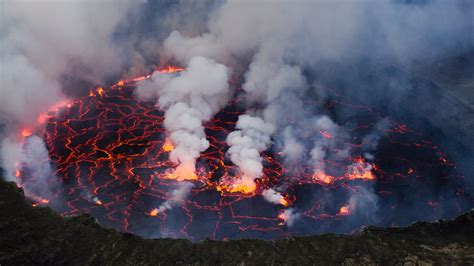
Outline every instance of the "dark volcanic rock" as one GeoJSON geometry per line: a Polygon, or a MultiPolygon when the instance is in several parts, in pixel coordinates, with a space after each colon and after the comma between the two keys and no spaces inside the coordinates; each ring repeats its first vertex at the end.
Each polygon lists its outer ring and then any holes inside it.
{"type": "Polygon", "coordinates": [[[247,240],[225,241],[205,241],[198,243],[192,243],[186,240],[160,239],[146,239],[104,228],[97,224],[94,218],[88,215],[82,215],[70,218],[64,218],[49,208],[34,208],[26,201],[22,191],[13,183],[5,182],[0,177],[0,265],[27,264],[107,264],[111,265],[124,264],[222,264],[231,265],[292,264],[296,265],[311,264],[321,265],[340,264],[347,265],[364,264],[368,265],[381,264],[398,264],[413,265],[428,264],[451,265],[474,263],[474,211],[463,215],[452,221],[440,221],[433,223],[417,223],[405,228],[381,228],[369,227],[359,234],[350,236],[329,234],[317,236],[293,238],[275,241],[247,240]]]}

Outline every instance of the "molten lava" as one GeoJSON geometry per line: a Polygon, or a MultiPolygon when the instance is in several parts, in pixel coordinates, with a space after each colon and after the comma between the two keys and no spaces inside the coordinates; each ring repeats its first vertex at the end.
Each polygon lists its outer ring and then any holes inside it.
{"type": "Polygon", "coordinates": [[[328,175],[323,172],[319,171],[318,170],[315,174],[314,172],[313,179],[317,182],[326,185],[332,184],[334,182],[335,178],[335,177],[328,175]]]}
{"type": "Polygon", "coordinates": [[[157,208],[155,208],[149,212],[149,216],[153,216],[153,217],[158,215],[159,212],[157,208]]]}
{"type": "Polygon", "coordinates": [[[345,205],[347,206],[342,206],[339,211],[338,215],[343,215],[341,216],[349,215],[351,214],[351,210],[349,205],[345,205]]]}
{"type": "MultiPolygon", "coordinates": [[[[215,239],[253,238],[272,239],[302,234],[333,232],[351,232],[364,224],[350,223],[348,218],[358,214],[358,209],[352,210],[348,203],[351,196],[363,194],[369,185],[373,185],[380,207],[385,213],[380,219],[380,225],[401,224],[407,223],[400,214],[415,203],[426,217],[437,217],[441,204],[452,204],[452,210],[461,211],[453,197],[446,199],[429,185],[441,183],[461,200],[464,196],[462,178],[456,171],[453,165],[432,141],[396,122],[387,132],[388,137],[381,144],[375,161],[369,161],[360,156],[344,161],[327,160],[323,171],[299,162],[291,170],[284,167],[282,153],[271,150],[262,153],[263,175],[257,178],[241,176],[239,170],[226,156],[226,136],[234,130],[237,117],[246,111],[234,100],[204,125],[210,148],[202,153],[196,164],[176,163],[170,160],[174,147],[165,132],[163,113],[151,102],[140,102],[134,96],[135,82],[152,77],[146,76],[120,80],[110,88],[101,87],[91,90],[89,95],[75,99],[42,115],[37,122],[46,126],[44,135],[57,179],[50,184],[53,191],[51,198],[34,200],[35,206],[49,204],[65,215],[89,213],[106,226],[148,237],[179,237],[197,240],[208,238],[215,239]],[[267,202],[261,193],[272,188],[285,192],[273,202],[267,202]],[[185,183],[193,183],[186,198],[176,200],[176,192],[185,183]],[[427,188],[420,193],[406,192],[403,188],[413,186],[427,188]],[[430,181],[419,177],[420,172],[430,176],[430,181]],[[409,198],[413,201],[399,201],[409,198]]],[[[358,151],[361,139],[381,117],[370,108],[333,101],[328,108],[358,108],[357,112],[365,112],[365,120],[357,127],[348,129],[355,137],[354,143],[340,143],[358,151]]],[[[31,176],[20,163],[15,174],[21,185],[27,185],[31,176]]],[[[171,66],[156,72],[161,73],[181,72],[185,69],[171,66]]],[[[44,132],[25,129],[20,133],[24,138],[44,132]]],[[[328,132],[320,131],[322,138],[336,142],[340,141],[328,132]]]]}
{"type": "Polygon", "coordinates": [[[167,139],[164,144],[163,143],[162,150],[165,152],[170,152],[174,150],[174,145],[167,139]]]}
{"type": "Polygon", "coordinates": [[[217,189],[219,191],[231,193],[238,193],[249,194],[255,192],[257,186],[255,183],[253,178],[243,175],[244,176],[233,178],[229,178],[223,179],[223,180],[220,185],[217,189]]]}
{"type": "Polygon", "coordinates": [[[28,128],[24,128],[21,133],[22,138],[23,137],[27,137],[32,135],[32,131],[28,128]]]}
{"type": "Polygon", "coordinates": [[[186,69],[178,67],[169,65],[169,66],[166,67],[158,70],[157,69],[158,73],[171,73],[184,71],[186,69]]]}
{"type": "Polygon", "coordinates": [[[196,180],[199,178],[198,177],[195,172],[195,167],[192,165],[190,165],[183,163],[177,167],[164,175],[164,178],[169,179],[173,179],[178,181],[191,180],[196,180]]]}

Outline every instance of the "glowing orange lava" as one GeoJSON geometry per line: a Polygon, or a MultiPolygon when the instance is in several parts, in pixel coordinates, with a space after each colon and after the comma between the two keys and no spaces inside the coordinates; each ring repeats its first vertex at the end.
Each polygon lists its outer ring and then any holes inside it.
{"type": "Polygon", "coordinates": [[[183,68],[177,67],[169,65],[167,67],[160,69],[157,70],[158,73],[169,73],[180,72],[186,70],[183,68]]]}
{"type": "Polygon", "coordinates": [[[284,223],[288,218],[288,216],[283,212],[282,212],[278,215],[278,219],[282,220],[284,222],[279,223],[279,225],[283,225],[284,223]]]}
{"type": "Polygon", "coordinates": [[[98,87],[97,90],[96,90],[100,97],[101,96],[102,97],[105,93],[104,89],[102,87],[98,87]]]}
{"type": "Polygon", "coordinates": [[[155,208],[149,212],[149,216],[153,216],[153,217],[158,215],[158,210],[159,209],[155,208]]]}
{"type": "Polygon", "coordinates": [[[43,204],[48,204],[49,202],[49,200],[47,199],[39,199],[39,201],[35,203],[32,204],[33,207],[36,207],[43,204]]]}
{"type": "Polygon", "coordinates": [[[374,167],[370,164],[366,163],[361,157],[359,157],[355,159],[355,163],[353,165],[349,166],[348,170],[346,174],[346,178],[349,180],[363,179],[366,180],[374,180],[375,178],[374,173],[373,175],[372,170],[374,167]]]}
{"type": "Polygon", "coordinates": [[[280,204],[286,207],[290,204],[289,203],[285,198],[281,198],[283,199],[280,199],[279,204],[280,204]]]}
{"type": "Polygon", "coordinates": [[[342,215],[343,216],[351,214],[351,210],[349,206],[350,205],[344,205],[346,206],[342,206],[339,211],[338,215],[342,215]]]}
{"type": "Polygon", "coordinates": [[[323,172],[317,172],[313,175],[313,179],[317,182],[322,184],[326,184],[328,185],[333,183],[335,179],[335,177],[328,175],[323,172]]]}
{"type": "Polygon", "coordinates": [[[63,100],[62,100],[52,105],[48,110],[48,112],[39,114],[37,118],[37,123],[40,124],[45,124],[49,118],[50,119],[52,116],[51,112],[55,113],[59,112],[61,109],[62,108],[66,107],[69,108],[72,106],[72,101],[67,99],[63,100]]]}
{"type": "Polygon", "coordinates": [[[102,201],[96,198],[93,199],[95,200],[93,200],[96,205],[102,205],[103,204],[102,201]]]}
{"type": "MultiPolygon", "coordinates": [[[[68,198],[65,214],[90,213],[100,212],[101,217],[121,231],[136,233],[135,228],[130,226],[137,218],[160,216],[167,208],[157,207],[155,199],[174,200],[171,191],[178,181],[198,181],[187,200],[176,202],[175,212],[189,220],[175,234],[180,237],[209,237],[210,230],[202,230],[201,214],[219,218],[213,221],[211,239],[237,235],[244,231],[264,232],[276,236],[292,235],[276,224],[290,226],[299,214],[306,222],[313,221],[318,223],[323,220],[335,218],[342,221],[358,210],[346,201],[327,212],[319,200],[305,197],[306,190],[299,190],[300,186],[317,187],[335,194],[356,193],[362,184],[347,180],[369,181],[384,175],[383,171],[360,156],[346,161],[334,161],[330,158],[325,158],[323,168],[315,169],[313,165],[298,165],[294,173],[286,170],[279,157],[285,156],[284,152],[277,152],[277,157],[269,151],[262,154],[264,168],[260,177],[239,175],[239,169],[226,158],[227,145],[225,137],[234,130],[237,117],[244,111],[234,106],[224,109],[205,125],[211,145],[208,151],[203,152],[197,162],[175,162],[172,157],[174,146],[170,139],[165,138],[166,130],[163,126],[163,115],[151,102],[139,102],[134,96],[135,82],[151,78],[153,74],[127,79],[122,79],[110,88],[95,87],[90,90],[90,97],[84,96],[61,106],[74,107],[60,110],[53,106],[57,114],[51,112],[39,115],[37,122],[45,126],[27,128],[17,133],[19,137],[39,133],[41,128],[46,128],[45,138],[52,162],[57,169],[57,175],[67,181],[62,183],[61,191],[49,197],[52,206],[64,202],[62,195],[68,198]],[[276,205],[257,214],[249,207],[263,202],[261,195],[270,188],[275,188],[271,203],[276,205]],[[210,189],[220,191],[219,200],[210,202],[208,194],[210,189]],[[299,207],[297,211],[285,208],[294,204],[299,207]],[[298,204],[307,200],[312,204],[298,204]]],[[[22,169],[23,162],[18,164],[14,174],[25,187],[29,184],[21,181],[28,179],[29,169],[22,169]]],[[[403,174],[423,171],[407,160],[399,171],[403,174]]],[[[186,70],[178,67],[170,66],[154,71],[163,75],[186,70]]],[[[35,205],[48,204],[49,200],[29,195],[35,205]]],[[[339,141],[337,136],[323,130],[318,132],[324,138],[339,141]]],[[[436,207],[440,199],[431,197],[427,204],[432,208],[436,207]]],[[[437,156],[434,160],[442,165],[450,164],[448,160],[437,156]]],[[[378,192],[386,198],[395,193],[388,190],[378,192]]],[[[174,219],[163,219],[163,223],[169,222],[174,223],[174,219]]],[[[421,146],[431,153],[433,148],[421,146]]],[[[147,219],[153,223],[160,222],[153,219],[147,219]]],[[[340,152],[339,147],[332,152],[340,152]]],[[[400,126],[401,131],[407,130],[400,126]]]]}
{"type": "Polygon", "coordinates": [[[324,138],[329,139],[333,138],[333,137],[329,132],[324,130],[320,130],[320,133],[324,138]]]}
{"type": "Polygon", "coordinates": [[[167,139],[164,144],[163,143],[162,150],[165,152],[170,152],[174,150],[174,145],[167,139]]]}
{"type": "Polygon", "coordinates": [[[169,179],[173,179],[179,181],[192,180],[196,180],[199,178],[198,177],[195,172],[195,168],[193,165],[182,163],[172,171],[164,175],[164,178],[169,179]]]}
{"type": "Polygon", "coordinates": [[[23,137],[27,137],[32,135],[32,131],[28,128],[24,128],[21,133],[22,138],[23,137]]]}
{"type": "Polygon", "coordinates": [[[233,179],[228,179],[228,178],[221,182],[221,183],[217,188],[217,190],[223,192],[236,193],[249,194],[255,192],[255,191],[257,187],[255,183],[253,178],[244,175],[239,178],[233,179]]]}

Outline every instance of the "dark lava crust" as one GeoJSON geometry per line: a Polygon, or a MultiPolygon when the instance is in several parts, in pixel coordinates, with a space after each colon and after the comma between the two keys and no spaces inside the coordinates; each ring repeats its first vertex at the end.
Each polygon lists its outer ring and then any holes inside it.
{"type": "Polygon", "coordinates": [[[427,265],[431,264],[446,265],[474,265],[474,210],[451,221],[440,221],[433,223],[417,223],[405,228],[380,228],[370,227],[358,234],[350,236],[329,234],[317,236],[302,237],[273,241],[249,240],[219,241],[205,241],[198,243],[192,243],[186,240],[160,239],[144,239],[133,235],[120,233],[114,230],[102,228],[93,217],[86,215],[68,218],[64,218],[49,208],[34,208],[27,202],[22,191],[13,183],[3,181],[0,177],[0,265],[37,264],[109,265],[164,264],[192,264],[259,265],[263,264],[322,265],[340,264],[345,265],[361,264],[368,265],[427,265]]]}

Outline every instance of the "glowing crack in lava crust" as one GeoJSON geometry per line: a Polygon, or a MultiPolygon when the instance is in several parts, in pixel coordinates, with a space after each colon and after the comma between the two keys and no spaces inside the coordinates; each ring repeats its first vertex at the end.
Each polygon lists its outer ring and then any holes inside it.
{"type": "MultiPolygon", "coordinates": [[[[165,237],[186,238],[194,240],[252,238],[273,239],[291,236],[331,232],[348,233],[356,231],[368,223],[378,225],[404,225],[416,219],[427,220],[463,212],[460,202],[465,201],[463,177],[457,173],[455,167],[430,139],[404,125],[393,121],[380,142],[374,160],[368,163],[361,154],[353,157],[344,165],[326,160],[326,171],[314,173],[310,167],[296,165],[292,171],[285,169],[281,156],[271,148],[263,153],[264,174],[253,183],[232,185],[239,170],[226,157],[226,136],[234,129],[238,116],[245,111],[240,105],[237,97],[205,124],[206,134],[211,146],[201,155],[196,164],[196,180],[176,181],[169,173],[175,166],[167,157],[174,147],[166,138],[163,113],[151,102],[141,102],[134,97],[135,82],[151,77],[145,76],[133,80],[121,81],[109,88],[96,88],[87,96],[76,99],[56,114],[47,117],[44,135],[57,179],[53,187],[55,195],[48,199],[34,199],[34,205],[50,205],[64,215],[90,213],[104,226],[147,237],[165,237]],[[186,187],[190,195],[181,202],[172,201],[184,181],[193,185],[186,187]],[[271,194],[271,188],[285,188],[274,195],[277,200],[275,204],[265,201],[262,194],[271,194]],[[374,198],[363,198],[369,188],[373,189],[374,198]],[[364,200],[355,202],[354,196],[360,195],[364,200]],[[416,212],[406,216],[407,208],[416,212]],[[379,207],[374,217],[373,211],[375,204],[379,207]],[[437,190],[442,186],[443,194],[437,190]]],[[[342,99],[334,99],[327,103],[326,109],[342,108],[353,109],[362,117],[354,127],[346,128],[354,137],[353,143],[343,143],[357,149],[361,145],[359,137],[371,130],[382,115],[368,107],[348,103],[342,99]]],[[[31,177],[20,167],[17,175],[26,180],[31,177]]],[[[328,131],[314,132],[325,138],[334,138],[328,131]]],[[[28,138],[33,132],[25,130],[23,136],[28,138]]]]}

